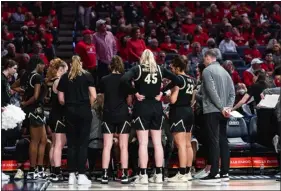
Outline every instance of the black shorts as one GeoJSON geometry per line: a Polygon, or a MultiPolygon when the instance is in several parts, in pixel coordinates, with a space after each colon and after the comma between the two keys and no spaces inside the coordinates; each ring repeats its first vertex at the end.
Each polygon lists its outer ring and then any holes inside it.
{"type": "Polygon", "coordinates": [[[102,133],[105,134],[111,134],[115,133],[120,134],[129,134],[131,130],[130,131],[131,124],[127,121],[119,123],[117,123],[103,122],[102,125],[102,133]]]}
{"type": "Polygon", "coordinates": [[[181,106],[175,107],[175,106],[170,108],[169,115],[170,130],[172,133],[179,132],[191,132],[192,130],[194,119],[193,109],[190,107],[184,107],[186,106],[179,107],[181,106]]]}
{"type": "Polygon", "coordinates": [[[162,128],[163,122],[165,118],[164,117],[164,116],[162,104],[163,103],[150,100],[144,100],[146,101],[138,102],[136,103],[134,108],[133,115],[132,126],[137,130],[161,130],[162,128]]]}
{"type": "Polygon", "coordinates": [[[40,127],[46,124],[46,117],[44,115],[44,110],[42,106],[30,106],[26,108],[24,108],[24,112],[26,113],[26,118],[23,123],[26,127],[32,126],[33,127],[40,127]]]}
{"type": "Polygon", "coordinates": [[[49,119],[49,125],[53,133],[66,133],[65,117],[64,116],[62,113],[58,112],[51,111],[49,119]]]}

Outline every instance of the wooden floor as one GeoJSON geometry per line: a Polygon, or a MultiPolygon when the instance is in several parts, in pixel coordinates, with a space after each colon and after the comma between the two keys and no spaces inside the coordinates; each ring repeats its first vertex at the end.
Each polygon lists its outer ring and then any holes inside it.
{"type": "Polygon", "coordinates": [[[66,183],[60,184],[56,184],[50,183],[46,190],[104,190],[280,190],[280,182],[273,180],[232,180],[228,183],[216,184],[202,184],[195,180],[195,181],[188,183],[166,183],[160,184],[138,185],[131,184],[127,185],[123,185],[117,182],[111,182],[107,185],[103,185],[98,182],[94,182],[89,186],[85,186],[69,185],[66,183]]]}

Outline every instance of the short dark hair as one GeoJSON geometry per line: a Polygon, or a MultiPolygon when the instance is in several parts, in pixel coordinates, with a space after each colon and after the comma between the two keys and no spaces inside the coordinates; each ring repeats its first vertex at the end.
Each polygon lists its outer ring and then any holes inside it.
{"type": "Polygon", "coordinates": [[[131,35],[134,36],[136,34],[137,30],[141,29],[138,27],[133,27],[131,31],[131,35]]]}
{"type": "Polygon", "coordinates": [[[13,61],[15,60],[9,59],[5,61],[3,69],[5,70],[9,68],[11,68],[19,64],[16,63],[18,62],[13,61]]]}
{"type": "Polygon", "coordinates": [[[171,64],[172,64],[173,67],[181,69],[179,70],[181,71],[185,71],[187,66],[187,62],[184,60],[182,56],[176,56],[173,60],[171,64]]]}
{"type": "Polygon", "coordinates": [[[206,51],[204,55],[204,57],[209,56],[215,58],[217,58],[217,54],[214,50],[210,49],[206,51]]]}
{"type": "Polygon", "coordinates": [[[273,75],[277,76],[275,75],[281,75],[281,66],[279,66],[275,68],[273,75]]]}

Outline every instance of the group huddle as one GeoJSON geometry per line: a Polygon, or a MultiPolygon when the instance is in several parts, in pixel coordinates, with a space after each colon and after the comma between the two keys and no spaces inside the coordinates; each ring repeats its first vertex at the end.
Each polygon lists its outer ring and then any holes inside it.
{"type": "Polygon", "coordinates": [[[150,183],[162,183],[164,178],[162,173],[164,156],[161,135],[163,123],[165,119],[162,103],[163,99],[170,101],[168,120],[175,144],[178,150],[179,167],[177,175],[167,179],[171,182],[186,182],[192,180],[190,169],[192,165],[193,155],[191,144],[191,133],[194,122],[193,106],[195,102],[196,86],[196,80],[185,74],[187,63],[181,56],[176,56],[170,65],[170,70],[156,64],[153,53],[149,50],[145,50],[141,56],[139,64],[125,72],[122,60],[119,56],[114,56],[109,67],[111,73],[100,80],[97,88],[93,75],[83,69],[79,56],[73,56],[69,71],[66,63],[58,58],[51,61],[44,81],[42,75],[44,68],[43,62],[38,58],[31,58],[30,70],[12,85],[12,89],[19,91],[24,87],[24,93],[21,106],[28,116],[22,125],[27,126],[31,137],[29,149],[30,169],[27,174],[27,179],[47,178],[43,166],[43,161],[46,142],[46,130],[45,126],[49,126],[52,131],[52,147],[49,154],[51,166],[50,181],[59,182],[64,180],[61,169],[61,159],[63,146],[67,143],[67,166],[69,174],[68,184],[92,184],[85,174],[90,130],[92,119],[91,109],[94,105],[97,96],[96,87],[104,99],[102,117],[103,148],[102,157],[102,166],[103,172],[101,183],[109,183],[108,172],[114,135],[118,134],[122,175],[121,183],[125,184],[130,182],[128,171],[128,149],[130,129],[135,129],[138,143],[138,159],[139,173],[134,183],[144,184],[150,183]],[[149,134],[151,137],[154,149],[155,167],[154,173],[149,179],[147,174],[149,134]],[[44,113],[47,107],[51,110],[46,124],[44,113]],[[163,86],[164,79],[169,81],[168,85],[163,86]],[[131,114],[127,108],[134,107],[131,114]]]}

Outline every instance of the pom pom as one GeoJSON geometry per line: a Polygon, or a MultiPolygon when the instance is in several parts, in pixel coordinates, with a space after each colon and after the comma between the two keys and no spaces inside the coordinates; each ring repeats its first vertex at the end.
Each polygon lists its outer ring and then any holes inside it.
{"type": "Polygon", "coordinates": [[[25,118],[26,114],[23,112],[21,108],[14,105],[7,105],[2,113],[2,129],[6,130],[11,129],[12,129],[16,128],[18,124],[22,122],[25,118]]]}

